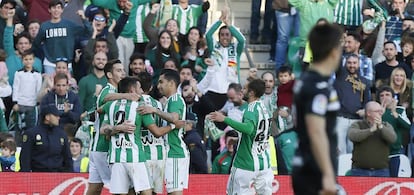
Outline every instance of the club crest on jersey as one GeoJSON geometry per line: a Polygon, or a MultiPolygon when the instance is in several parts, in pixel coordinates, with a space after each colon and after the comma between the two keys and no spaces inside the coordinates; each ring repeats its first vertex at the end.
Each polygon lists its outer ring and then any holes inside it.
{"type": "Polygon", "coordinates": [[[319,82],[316,84],[316,88],[319,89],[323,89],[328,87],[328,82],[324,81],[323,82],[319,82]]]}
{"type": "Polygon", "coordinates": [[[326,113],[328,105],[328,98],[323,94],[318,94],[313,98],[312,105],[312,111],[317,114],[322,115],[324,115],[326,113]]]}

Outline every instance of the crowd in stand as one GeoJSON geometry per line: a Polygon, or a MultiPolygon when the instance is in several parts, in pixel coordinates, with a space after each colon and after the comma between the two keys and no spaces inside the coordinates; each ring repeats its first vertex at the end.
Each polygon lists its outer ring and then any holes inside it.
{"type": "MultiPolygon", "coordinates": [[[[341,105],[337,118],[338,156],[352,153],[352,166],[347,175],[380,176],[399,177],[400,157],[407,156],[412,162],[414,130],[411,124],[413,120],[414,18],[413,3],[402,0],[383,1],[325,0],[320,1],[300,0],[266,0],[263,30],[259,34],[260,14],[260,1],[252,1],[252,14],[250,43],[271,43],[270,59],[276,69],[257,76],[257,69],[250,69],[248,78],[240,78],[240,59],[245,47],[245,38],[230,20],[230,8],[224,8],[219,19],[206,29],[206,15],[210,5],[207,0],[163,0],[159,1],[147,0],[24,0],[2,0],[0,4],[0,95],[1,171],[50,172],[90,172],[90,192],[99,191],[105,183],[120,188],[110,188],[113,193],[124,192],[122,176],[110,171],[107,165],[125,162],[145,163],[153,181],[132,181],[136,192],[145,190],[148,185],[153,187],[154,192],[161,193],[165,177],[168,192],[180,191],[187,186],[189,173],[229,174],[241,140],[241,133],[224,122],[217,122],[215,111],[220,111],[232,120],[242,122],[245,110],[249,108],[249,83],[261,78],[265,85],[264,93],[260,100],[271,117],[269,142],[270,154],[270,166],[274,174],[290,174],[297,140],[294,124],[293,94],[295,82],[294,64],[287,60],[289,41],[299,36],[298,63],[302,71],[312,64],[312,52],[307,41],[307,34],[314,25],[336,23],[344,29],[342,60],[336,73],[331,77],[341,105]],[[120,146],[142,147],[146,154],[137,151],[117,151],[120,146]],[[140,122],[129,123],[138,114],[140,122]],[[47,161],[51,158],[60,159],[55,161],[47,161]],[[185,174],[176,177],[176,172],[185,174]]],[[[113,166],[112,170],[120,171],[123,167],[113,166]]]]}

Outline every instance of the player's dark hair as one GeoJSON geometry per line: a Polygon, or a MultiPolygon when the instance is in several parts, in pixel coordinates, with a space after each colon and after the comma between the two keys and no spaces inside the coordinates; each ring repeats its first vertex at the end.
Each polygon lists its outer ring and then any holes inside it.
{"type": "Polygon", "coordinates": [[[259,98],[260,97],[264,94],[265,88],[265,82],[263,80],[259,79],[255,79],[250,82],[249,83],[247,87],[248,89],[248,91],[253,91],[255,95],[255,97],[259,98]]]}
{"type": "Polygon", "coordinates": [[[148,93],[151,89],[152,85],[152,79],[151,75],[147,72],[141,72],[135,77],[137,77],[141,85],[141,87],[144,92],[144,93],[148,93]]]}
{"type": "Polygon", "coordinates": [[[314,26],[310,32],[308,37],[309,43],[313,56],[313,62],[320,62],[326,59],[334,49],[340,47],[343,35],[343,31],[338,26],[331,24],[324,24],[322,25],[318,25],[314,26]]]}
{"type": "Polygon", "coordinates": [[[122,62],[118,59],[112,59],[114,60],[110,60],[105,64],[104,69],[105,76],[108,78],[107,73],[112,72],[114,64],[122,64],[122,62]]]}
{"type": "Polygon", "coordinates": [[[137,83],[138,82],[139,82],[138,78],[137,77],[133,77],[129,76],[124,78],[118,83],[118,92],[121,93],[128,93],[130,88],[132,87],[136,87],[137,83]]]}
{"type": "Polygon", "coordinates": [[[160,75],[164,75],[164,78],[168,81],[173,81],[176,85],[177,88],[180,82],[180,78],[178,72],[174,70],[168,69],[163,69],[160,75]]]}

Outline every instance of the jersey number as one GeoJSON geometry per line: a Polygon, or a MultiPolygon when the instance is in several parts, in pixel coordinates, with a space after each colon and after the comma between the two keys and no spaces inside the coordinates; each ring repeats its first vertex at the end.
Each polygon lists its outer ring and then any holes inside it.
{"type": "Polygon", "coordinates": [[[268,139],[269,135],[269,131],[270,123],[271,119],[269,117],[269,120],[262,119],[259,123],[258,129],[256,129],[260,132],[256,135],[255,140],[256,142],[260,142],[268,139]],[[264,133],[267,132],[267,134],[264,133]]]}
{"type": "Polygon", "coordinates": [[[119,110],[121,111],[117,111],[115,114],[115,118],[114,125],[119,125],[123,123],[124,123],[126,116],[126,115],[125,111],[119,110]]]}

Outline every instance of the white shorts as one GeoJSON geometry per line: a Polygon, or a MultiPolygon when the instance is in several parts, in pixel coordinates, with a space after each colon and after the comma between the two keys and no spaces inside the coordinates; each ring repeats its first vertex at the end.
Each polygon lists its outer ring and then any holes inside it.
{"type": "Polygon", "coordinates": [[[107,159],[108,157],[108,153],[106,152],[101,152],[91,151],[89,155],[89,183],[102,183],[107,186],[108,186],[110,181],[111,175],[111,173],[107,159]]]}
{"type": "Polygon", "coordinates": [[[272,194],[272,183],[274,178],[271,168],[260,171],[249,171],[233,167],[232,166],[230,176],[228,182],[226,191],[228,195],[245,194],[260,194],[268,195],[272,194]],[[250,187],[253,185],[254,189],[250,187]]]}
{"type": "Polygon", "coordinates": [[[146,190],[150,190],[152,188],[149,181],[149,177],[148,173],[147,168],[144,162],[138,162],[134,163],[116,163],[112,164],[112,170],[110,184],[110,193],[115,194],[127,194],[130,187],[133,185],[135,192],[138,192],[146,190]]]}
{"type": "Polygon", "coordinates": [[[167,192],[169,193],[177,191],[183,191],[183,189],[187,189],[188,188],[189,168],[189,158],[168,158],[166,159],[165,172],[165,179],[167,192]]]}
{"type": "Polygon", "coordinates": [[[164,185],[164,176],[165,164],[165,160],[147,160],[146,163],[149,172],[150,178],[150,183],[152,184],[153,188],[153,192],[158,193],[156,194],[161,194],[163,193],[164,185]]]}

